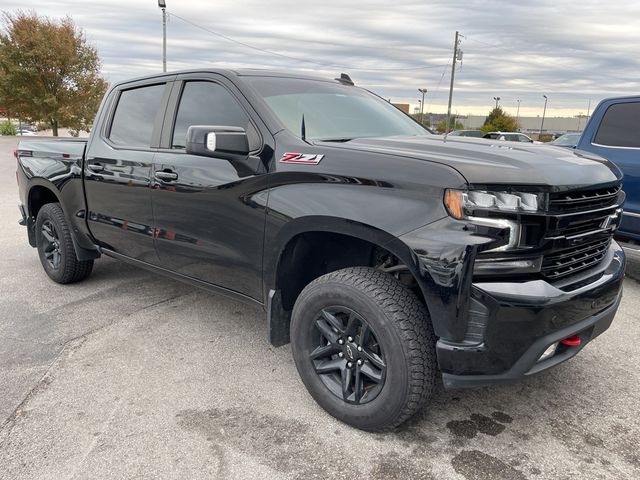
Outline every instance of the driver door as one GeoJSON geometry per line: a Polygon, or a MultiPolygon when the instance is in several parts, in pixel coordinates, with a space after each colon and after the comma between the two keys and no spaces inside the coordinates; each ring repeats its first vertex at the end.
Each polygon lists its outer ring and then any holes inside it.
{"type": "Polygon", "coordinates": [[[190,126],[201,125],[235,126],[244,128],[248,135],[250,148],[257,156],[263,145],[261,136],[233,86],[214,76],[183,75],[179,77],[174,85],[162,135],[164,144],[154,158],[152,181],[152,200],[155,227],[154,238],[161,266],[177,273],[240,293],[262,301],[262,258],[265,216],[264,202],[254,201],[256,197],[263,195],[267,185],[267,175],[242,169],[226,159],[188,154],[185,148],[187,131],[190,126]]]}

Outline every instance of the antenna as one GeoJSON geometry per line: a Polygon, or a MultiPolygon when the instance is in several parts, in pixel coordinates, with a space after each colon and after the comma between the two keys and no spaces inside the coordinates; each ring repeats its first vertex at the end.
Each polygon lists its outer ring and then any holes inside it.
{"type": "Polygon", "coordinates": [[[341,73],[339,78],[334,79],[343,84],[353,86],[355,85],[349,75],[345,73],[341,73]]]}

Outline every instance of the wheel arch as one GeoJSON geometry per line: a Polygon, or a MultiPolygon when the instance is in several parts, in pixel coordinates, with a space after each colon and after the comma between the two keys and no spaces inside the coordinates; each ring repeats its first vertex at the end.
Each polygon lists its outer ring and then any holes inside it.
{"type": "Polygon", "coordinates": [[[60,197],[60,193],[54,184],[43,178],[38,177],[30,179],[26,198],[27,202],[27,222],[28,238],[29,242],[32,247],[36,247],[35,232],[35,221],[40,210],[43,206],[49,203],[61,203],[60,197]]]}
{"type": "Polygon", "coordinates": [[[275,345],[282,345],[289,342],[289,329],[291,310],[298,295],[306,285],[320,276],[344,268],[358,266],[375,266],[373,255],[377,252],[385,252],[396,258],[398,262],[406,266],[417,285],[416,294],[429,310],[423,290],[425,284],[420,279],[420,271],[417,257],[406,244],[393,235],[373,226],[336,217],[320,216],[307,216],[290,221],[266,247],[267,253],[265,260],[265,297],[267,301],[268,332],[271,343],[275,345]]]}
{"type": "Polygon", "coordinates": [[[77,235],[67,211],[64,206],[59,189],[50,181],[41,177],[35,177],[29,180],[26,199],[27,201],[27,227],[29,244],[33,247],[36,247],[35,229],[35,224],[38,213],[43,206],[50,203],[59,203],[65,216],[66,221],[70,226],[71,235],[78,260],[87,260],[99,258],[101,254],[96,250],[91,250],[83,247],[78,243],[77,235]]]}

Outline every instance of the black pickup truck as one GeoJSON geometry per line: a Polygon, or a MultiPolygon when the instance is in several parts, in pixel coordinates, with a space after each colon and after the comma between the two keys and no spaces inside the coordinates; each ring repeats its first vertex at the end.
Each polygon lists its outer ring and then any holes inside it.
{"type": "Polygon", "coordinates": [[[621,217],[624,196],[619,169],[602,158],[584,152],[540,145],[507,145],[503,142],[436,136],[376,95],[355,86],[347,74],[331,80],[265,71],[228,71],[215,69],[162,74],[116,84],[105,96],[88,141],[22,141],[16,152],[22,222],[48,276],[59,284],[79,281],[89,276],[95,258],[107,255],[233,298],[265,306],[270,341],[276,346],[291,342],[295,364],[309,393],[330,414],[358,428],[375,431],[396,427],[424,406],[440,376],[448,389],[519,380],[567,360],[609,327],[620,303],[625,257],[613,236],[621,217]]]}

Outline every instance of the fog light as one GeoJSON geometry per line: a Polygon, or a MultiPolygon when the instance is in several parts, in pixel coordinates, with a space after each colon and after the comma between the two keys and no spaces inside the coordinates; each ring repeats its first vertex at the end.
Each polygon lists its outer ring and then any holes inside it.
{"type": "Polygon", "coordinates": [[[547,359],[553,356],[556,352],[558,346],[558,342],[556,342],[548,347],[543,353],[538,360],[539,362],[547,359]]]}

